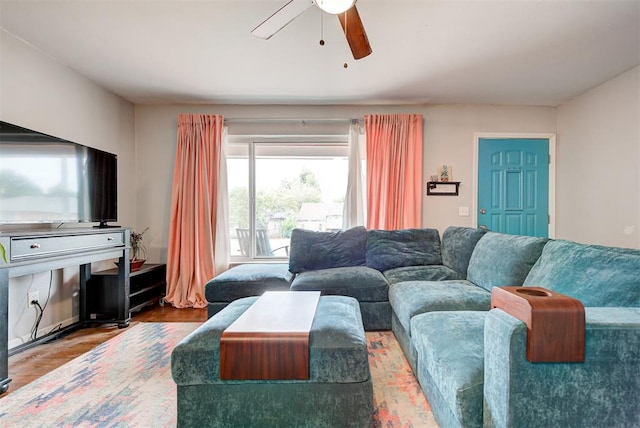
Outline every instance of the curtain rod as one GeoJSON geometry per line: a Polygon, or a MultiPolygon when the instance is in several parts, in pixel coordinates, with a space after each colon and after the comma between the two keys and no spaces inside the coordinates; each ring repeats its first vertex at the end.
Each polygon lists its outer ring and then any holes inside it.
{"type": "Polygon", "coordinates": [[[355,121],[359,123],[363,122],[363,119],[339,118],[225,118],[224,120],[225,124],[240,123],[294,123],[299,122],[303,125],[307,123],[350,123],[355,121]]]}

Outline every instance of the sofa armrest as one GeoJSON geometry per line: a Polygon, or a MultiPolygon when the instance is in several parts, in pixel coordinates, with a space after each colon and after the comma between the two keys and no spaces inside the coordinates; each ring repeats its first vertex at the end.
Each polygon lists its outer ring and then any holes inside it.
{"type": "Polygon", "coordinates": [[[491,310],[485,321],[484,338],[485,367],[484,376],[484,426],[508,427],[551,426],[584,427],[591,426],[640,426],[640,308],[585,308],[585,363],[530,363],[526,358],[527,329],[524,323],[499,309],[491,310]]]}

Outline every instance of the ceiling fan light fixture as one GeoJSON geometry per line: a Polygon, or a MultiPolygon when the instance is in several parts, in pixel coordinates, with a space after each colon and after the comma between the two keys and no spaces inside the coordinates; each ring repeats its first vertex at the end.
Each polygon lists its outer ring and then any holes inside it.
{"type": "Polygon", "coordinates": [[[340,14],[345,12],[354,6],[356,0],[313,0],[316,5],[322,10],[327,13],[332,14],[340,14]]]}

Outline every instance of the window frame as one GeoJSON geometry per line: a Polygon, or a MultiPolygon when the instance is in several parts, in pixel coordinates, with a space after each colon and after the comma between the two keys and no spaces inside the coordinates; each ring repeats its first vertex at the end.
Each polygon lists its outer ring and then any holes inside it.
{"type": "Polygon", "coordinates": [[[227,140],[226,155],[227,159],[235,157],[244,158],[246,153],[248,164],[249,219],[250,253],[248,257],[240,255],[229,254],[229,263],[234,264],[245,262],[288,262],[289,256],[257,256],[256,251],[256,153],[258,147],[264,148],[273,147],[273,157],[279,156],[294,158],[298,157],[303,158],[315,157],[320,158],[328,158],[343,157],[348,159],[348,134],[312,135],[228,135],[227,140]],[[297,155],[291,156],[291,149],[296,147],[300,149],[295,151],[297,155]],[[285,147],[290,150],[279,153],[285,147]]]}

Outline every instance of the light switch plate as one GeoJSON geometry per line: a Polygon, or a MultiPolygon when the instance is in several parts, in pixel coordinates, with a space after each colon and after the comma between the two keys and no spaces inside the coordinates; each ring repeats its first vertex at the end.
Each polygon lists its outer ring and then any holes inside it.
{"type": "Polygon", "coordinates": [[[464,207],[459,207],[459,216],[469,216],[469,207],[463,206],[464,207]]]}

